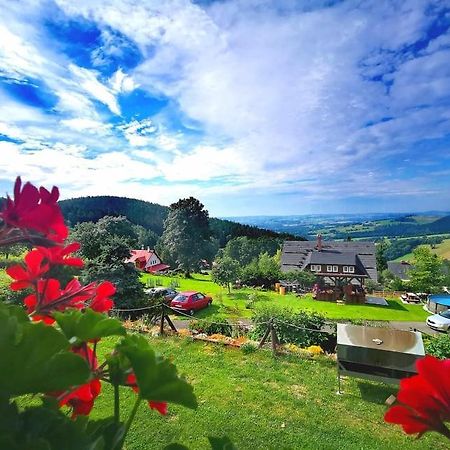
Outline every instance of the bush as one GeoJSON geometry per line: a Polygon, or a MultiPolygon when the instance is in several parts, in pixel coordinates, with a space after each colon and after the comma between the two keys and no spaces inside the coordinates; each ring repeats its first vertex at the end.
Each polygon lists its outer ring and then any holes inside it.
{"type": "Polygon", "coordinates": [[[247,343],[242,344],[240,348],[244,354],[249,354],[253,353],[257,351],[257,347],[254,343],[250,342],[245,342],[247,343]]]}
{"type": "Polygon", "coordinates": [[[251,292],[253,293],[248,294],[248,299],[245,305],[246,309],[253,309],[257,303],[261,301],[263,299],[255,292],[251,292]]]}
{"type": "Polygon", "coordinates": [[[0,301],[4,301],[8,303],[21,304],[23,299],[32,292],[29,289],[17,291],[12,291],[9,287],[12,281],[13,281],[4,271],[0,270],[0,301]]]}
{"type": "Polygon", "coordinates": [[[330,336],[328,334],[313,330],[321,330],[326,322],[324,317],[316,313],[311,313],[303,311],[294,312],[289,308],[284,308],[271,304],[260,304],[255,307],[253,319],[255,326],[252,334],[254,339],[261,339],[267,328],[267,323],[273,318],[277,334],[280,343],[293,343],[301,347],[308,347],[312,345],[321,345],[329,340],[330,336]]]}
{"type": "Polygon", "coordinates": [[[450,335],[446,334],[442,334],[432,338],[425,342],[426,352],[431,355],[441,359],[450,358],[450,335]]]}
{"type": "Polygon", "coordinates": [[[206,319],[196,320],[191,320],[189,323],[189,330],[196,330],[200,333],[204,333],[208,335],[216,334],[220,334],[231,337],[233,334],[233,328],[230,323],[227,319],[221,316],[214,315],[206,319]]]}

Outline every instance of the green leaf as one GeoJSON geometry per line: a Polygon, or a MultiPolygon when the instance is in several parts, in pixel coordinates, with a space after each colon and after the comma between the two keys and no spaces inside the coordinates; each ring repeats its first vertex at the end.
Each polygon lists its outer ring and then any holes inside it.
{"type": "Polygon", "coordinates": [[[63,390],[71,386],[83,384],[87,381],[90,373],[87,363],[79,356],[69,351],[69,343],[62,333],[50,326],[40,323],[22,322],[21,316],[17,314],[17,310],[0,308],[0,396],[11,396],[32,393],[39,393],[63,390]]]}
{"type": "Polygon", "coordinates": [[[96,441],[100,439],[103,444],[105,449],[111,449],[116,448],[118,442],[121,442],[123,438],[125,428],[122,422],[115,424],[113,416],[108,418],[94,421],[90,420],[87,426],[87,432],[94,440],[96,437],[96,441]]]}
{"type": "Polygon", "coordinates": [[[226,436],[220,438],[216,437],[208,436],[208,439],[210,443],[211,447],[212,450],[237,450],[237,447],[235,447],[231,440],[226,436]]]}
{"type": "Polygon", "coordinates": [[[90,340],[99,339],[103,337],[115,335],[125,335],[126,331],[119,320],[110,318],[104,314],[96,312],[87,308],[84,312],[77,310],[71,310],[61,313],[54,313],[55,319],[64,334],[72,344],[77,344],[81,342],[86,342],[90,340]]]}
{"type": "Polygon", "coordinates": [[[114,354],[107,355],[106,358],[108,365],[109,377],[112,385],[121,385],[125,384],[126,378],[130,368],[130,364],[128,359],[122,354],[118,353],[112,353],[114,354]]]}
{"type": "Polygon", "coordinates": [[[15,437],[15,442],[19,443],[18,448],[56,450],[106,450],[102,436],[95,436],[87,433],[88,418],[80,417],[74,421],[60,411],[43,407],[30,408],[21,413],[21,428],[15,437]]]}
{"type": "Polygon", "coordinates": [[[171,402],[195,409],[197,406],[197,401],[192,388],[185,379],[178,376],[176,366],[167,360],[156,355],[145,338],[141,336],[132,335],[125,337],[117,347],[118,351],[127,357],[136,376],[137,382],[142,398],[147,400],[171,402]]]}

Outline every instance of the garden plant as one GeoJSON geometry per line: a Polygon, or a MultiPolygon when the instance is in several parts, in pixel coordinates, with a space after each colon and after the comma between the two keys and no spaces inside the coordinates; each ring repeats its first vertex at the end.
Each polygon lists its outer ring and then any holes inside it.
{"type": "Polygon", "coordinates": [[[0,348],[2,357],[0,364],[0,448],[17,449],[122,449],[138,408],[143,401],[153,410],[162,415],[167,413],[168,403],[175,403],[196,409],[197,402],[192,388],[184,378],[180,377],[174,364],[156,354],[144,337],[128,334],[119,320],[106,316],[113,307],[114,285],[108,281],[83,285],[75,277],[62,287],[60,280],[53,276],[55,269],[62,266],[83,267],[83,261],[73,254],[81,248],[78,243],[63,245],[69,233],[58,205],[59,192],[55,186],[50,192],[42,187],[38,189],[29,182],[22,186],[20,178],[15,182],[13,198],[7,197],[0,215],[0,247],[20,243],[33,247],[24,257],[24,262],[8,267],[7,272],[12,279],[11,290],[17,293],[25,289],[24,307],[0,301],[0,348]],[[114,398],[112,411],[105,411],[105,417],[100,420],[90,420],[89,415],[101,391],[103,382],[111,384],[114,398]],[[136,391],[136,399],[128,417],[124,417],[119,391],[124,388],[136,391]],[[100,360],[98,351],[104,337],[117,336],[113,351],[100,360]]]}

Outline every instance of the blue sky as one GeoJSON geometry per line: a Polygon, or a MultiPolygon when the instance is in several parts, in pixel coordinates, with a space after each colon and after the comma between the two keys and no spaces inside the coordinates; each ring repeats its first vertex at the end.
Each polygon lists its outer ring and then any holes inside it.
{"type": "Polygon", "coordinates": [[[213,215],[222,216],[343,212],[450,210],[450,5],[449,1],[393,0],[354,1],[234,0],[225,1],[151,0],[24,0],[4,3],[0,20],[0,191],[10,191],[15,175],[46,186],[59,185],[63,198],[105,194],[126,196],[166,204],[191,194],[201,200],[213,215]]]}

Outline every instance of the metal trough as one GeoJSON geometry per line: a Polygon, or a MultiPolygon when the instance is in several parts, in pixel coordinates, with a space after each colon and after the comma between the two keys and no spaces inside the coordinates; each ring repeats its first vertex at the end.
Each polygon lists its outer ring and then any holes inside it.
{"type": "Polygon", "coordinates": [[[393,329],[337,324],[337,362],[339,387],[338,391],[340,394],[340,376],[343,375],[396,384],[403,378],[416,374],[416,361],[425,355],[421,332],[405,331],[393,329]]]}

